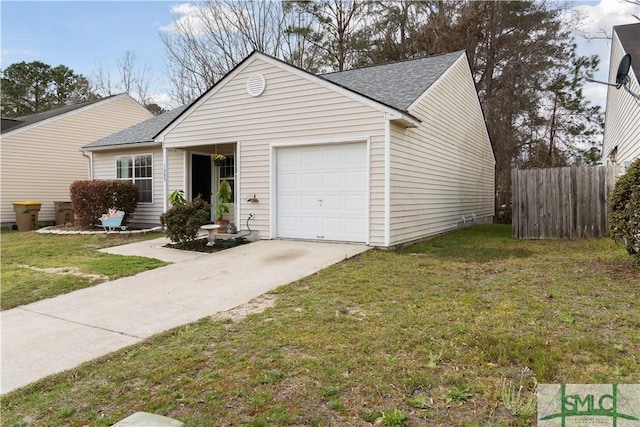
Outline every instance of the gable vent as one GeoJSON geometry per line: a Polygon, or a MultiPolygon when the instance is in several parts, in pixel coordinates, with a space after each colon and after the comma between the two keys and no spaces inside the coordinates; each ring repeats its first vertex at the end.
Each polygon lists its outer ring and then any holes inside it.
{"type": "Polygon", "coordinates": [[[247,85],[247,91],[250,95],[255,97],[260,96],[264,92],[266,85],[266,81],[264,75],[260,74],[255,74],[248,78],[247,85]]]}

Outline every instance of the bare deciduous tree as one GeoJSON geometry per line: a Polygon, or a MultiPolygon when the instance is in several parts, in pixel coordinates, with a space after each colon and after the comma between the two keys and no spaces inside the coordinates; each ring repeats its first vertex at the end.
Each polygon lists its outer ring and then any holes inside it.
{"type": "MultiPolygon", "coordinates": [[[[623,0],[627,3],[638,6],[639,10],[640,8],[640,0],[623,0]]],[[[640,21],[640,13],[636,14],[632,14],[632,15],[636,20],[640,21]]]]}
{"type": "Polygon", "coordinates": [[[298,35],[322,52],[324,64],[333,70],[343,71],[354,66],[359,56],[358,52],[369,47],[366,41],[358,37],[358,31],[363,29],[366,24],[367,10],[371,4],[363,0],[320,0],[312,1],[300,0],[288,4],[291,10],[311,18],[309,25],[288,28],[289,33],[298,35]]]}
{"type": "Polygon", "coordinates": [[[96,92],[103,96],[107,96],[124,92],[128,93],[143,105],[147,106],[153,103],[152,95],[150,92],[150,88],[153,77],[149,69],[146,65],[138,66],[136,55],[130,51],[126,51],[123,55],[115,60],[115,64],[117,77],[113,77],[111,69],[102,63],[98,65],[93,78],[93,84],[96,92]]]}
{"type": "Polygon", "coordinates": [[[286,4],[272,1],[231,0],[211,1],[177,9],[181,16],[175,14],[172,24],[159,34],[167,52],[169,73],[173,88],[172,97],[182,103],[188,102],[201,94],[214,84],[251,52],[257,50],[279,58],[297,60],[297,65],[314,65],[309,61],[303,46],[284,32],[285,25],[290,17],[285,10],[286,4]]]}

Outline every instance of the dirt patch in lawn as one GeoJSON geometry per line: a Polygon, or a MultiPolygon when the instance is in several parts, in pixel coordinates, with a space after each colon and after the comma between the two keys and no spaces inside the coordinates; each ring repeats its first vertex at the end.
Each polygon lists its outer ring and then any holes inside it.
{"type": "Polygon", "coordinates": [[[226,311],[217,313],[210,317],[215,321],[228,319],[233,322],[237,322],[247,317],[248,315],[262,312],[266,309],[274,306],[278,297],[273,294],[264,294],[246,303],[226,311]]]}
{"type": "Polygon", "coordinates": [[[633,263],[633,261],[630,256],[629,259],[624,260],[625,262],[619,260],[615,263],[606,263],[602,261],[594,261],[591,263],[592,267],[595,271],[603,271],[607,273],[612,277],[620,278],[632,281],[637,280],[638,276],[638,268],[633,263]]]}
{"type": "Polygon", "coordinates": [[[107,280],[110,278],[107,276],[96,274],[90,274],[81,272],[79,268],[74,266],[70,267],[46,268],[41,268],[33,266],[20,264],[16,264],[16,267],[25,268],[30,270],[52,274],[63,275],[71,275],[90,279],[91,280],[107,280]]]}

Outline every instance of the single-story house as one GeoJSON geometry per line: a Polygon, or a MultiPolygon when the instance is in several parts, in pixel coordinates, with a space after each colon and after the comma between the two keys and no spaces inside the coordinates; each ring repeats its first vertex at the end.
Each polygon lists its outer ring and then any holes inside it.
{"type": "MultiPolygon", "coordinates": [[[[607,95],[605,126],[603,148],[603,160],[607,163],[615,163],[622,166],[622,170],[640,156],[640,100],[636,98],[624,88],[616,88],[609,85],[607,95]]],[[[616,76],[621,59],[627,54],[631,55],[631,65],[628,76],[629,77],[628,88],[635,94],[640,94],[640,23],[612,27],[613,31],[608,82],[616,82],[616,76]]]]}
{"type": "Polygon", "coordinates": [[[259,230],[262,238],[283,238],[359,242],[378,247],[392,247],[446,232],[466,224],[492,221],[494,210],[494,156],[466,54],[458,52],[321,75],[315,75],[255,51],[193,103],[137,126],[139,136],[113,135],[85,146],[83,151],[91,153],[93,177],[130,179],[148,189],[133,217],[133,222],[158,222],[159,215],[168,209],[167,195],[181,188],[189,198],[213,193],[223,178],[232,184],[234,201],[229,218],[244,230],[251,215],[250,229],[259,230]],[[215,166],[210,156],[215,153],[227,155],[224,165],[215,166]]]}
{"type": "Polygon", "coordinates": [[[50,223],[55,220],[54,201],[70,201],[69,189],[72,182],[88,178],[88,161],[80,150],[82,146],[147,119],[153,115],[127,94],[120,94],[17,118],[2,118],[0,153],[2,161],[1,176],[0,215],[2,225],[11,225],[16,221],[12,201],[36,200],[42,203],[38,218],[40,222],[50,223]]]}

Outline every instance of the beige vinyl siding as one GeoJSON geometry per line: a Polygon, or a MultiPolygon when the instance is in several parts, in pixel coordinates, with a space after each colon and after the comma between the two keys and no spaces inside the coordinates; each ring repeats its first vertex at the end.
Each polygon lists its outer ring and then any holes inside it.
{"type": "MultiPolygon", "coordinates": [[[[159,216],[164,212],[163,183],[163,155],[162,150],[159,145],[156,147],[144,147],[115,150],[101,151],[93,152],[94,179],[116,179],[116,158],[120,156],[130,156],[151,154],[153,158],[153,199],[152,203],[139,203],[131,221],[131,225],[144,224],[160,224],[159,216]]],[[[169,192],[183,187],[183,180],[182,169],[170,168],[169,177],[169,192]]],[[[168,161],[170,165],[182,165],[183,159],[183,150],[178,150],[172,149],[168,151],[168,161]]]]}
{"type": "MultiPolygon", "coordinates": [[[[603,161],[609,161],[608,156],[617,145],[618,149],[616,159],[618,164],[623,164],[627,161],[632,161],[640,157],[640,103],[623,88],[608,87],[606,115],[606,123],[604,135],[603,161]]],[[[616,33],[614,33],[611,55],[609,77],[609,82],[615,82],[618,66],[625,53],[616,33]]],[[[640,94],[640,86],[638,82],[638,76],[633,75],[633,69],[630,69],[629,75],[630,79],[629,89],[636,94],[640,94]]],[[[633,61],[640,60],[632,57],[633,61]]]]}
{"type": "Polygon", "coordinates": [[[72,182],[88,178],[88,159],[81,154],[80,147],[94,141],[150,118],[151,114],[127,95],[121,95],[59,116],[32,126],[5,133],[0,144],[2,164],[1,179],[1,223],[11,223],[15,221],[15,216],[11,202],[22,200],[37,200],[43,203],[39,214],[39,221],[44,222],[53,221],[55,217],[53,201],[70,201],[69,188],[72,182]]]}
{"type": "Polygon", "coordinates": [[[431,236],[457,228],[463,216],[469,221],[475,213],[477,220],[488,220],[494,214],[494,175],[495,161],[466,58],[463,56],[428,90],[422,100],[408,111],[423,122],[417,127],[406,129],[391,125],[391,231],[390,242],[392,246],[431,236]]]}
{"type": "MultiPolygon", "coordinates": [[[[270,165],[271,150],[270,144],[293,144],[333,142],[351,138],[370,138],[373,161],[382,165],[384,138],[384,121],[382,112],[330,89],[287,69],[256,57],[242,67],[212,95],[190,113],[164,136],[164,144],[168,147],[192,147],[198,145],[240,143],[239,168],[239,181],[236,185],[239,192],[240,226],[244,228],[248,211],[254,211],[255,217],[251,224],[252,228],[259,229],[263,237],[270,237],[271,170],[270,165]],[[266,89],[260,97],[253,97],[248,94],[246,88],[247,79],[255,73],[262,73],[266,79],[266,89]],[[255,194],[260,203],[248,203],[244,199],[255,194]]],[[[371,201],[383,205],[384,177],[382,168],[372,168],[371,183],[371,201]]],[[[371,212],[371,243],[377,245],[383,244],[383,210],[375,208],[371,212]]]]}

